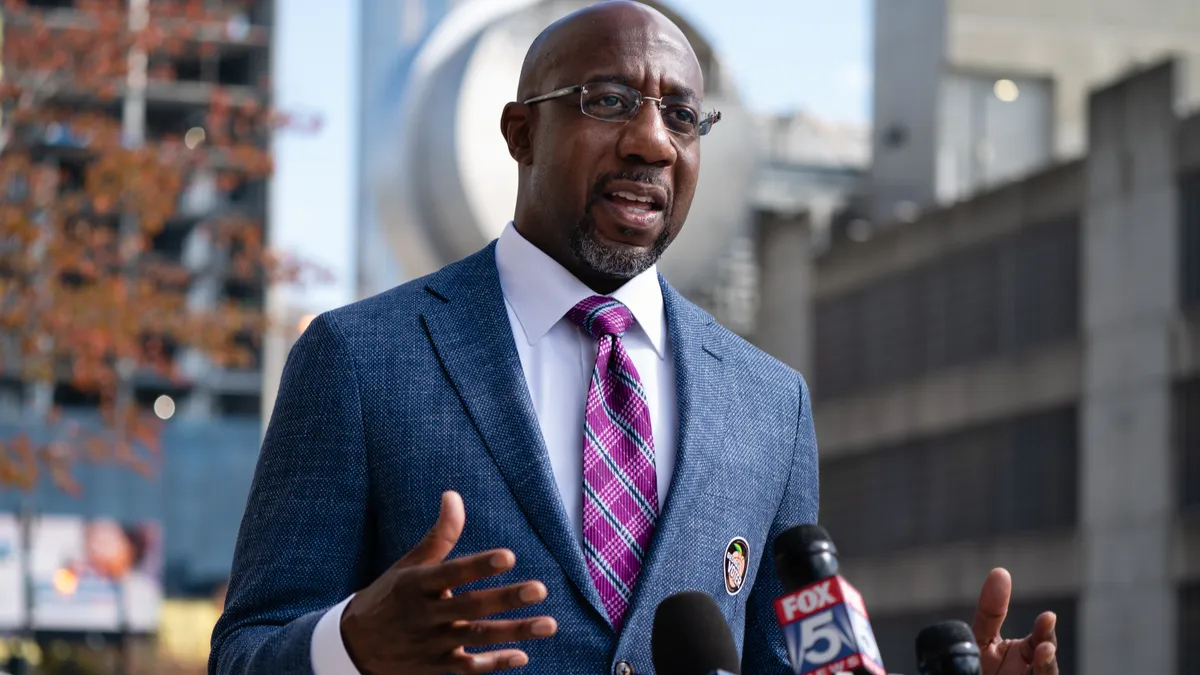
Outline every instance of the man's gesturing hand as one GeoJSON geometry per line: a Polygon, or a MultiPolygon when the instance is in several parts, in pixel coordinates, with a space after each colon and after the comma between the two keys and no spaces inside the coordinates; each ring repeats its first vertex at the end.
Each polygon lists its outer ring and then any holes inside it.
{"type": "Polygon", "coordinates": [[[548,591],[538,580],[500,588],[480,590],[454,597],[451,589],[513,569],[515,557],[511,551],[500,549],[451,560],[445,560],[457,542],[466,521],[462,499],[456,492],[445,492],[438,520],[419,544],[347,604],[340,621],[341,634],[345,648],[358,669],[366,675],[401,675],[451,672],[467,675],[524,666],[529,656],[515,649],[469,654],[465,648],[547,637],[557,632],[556,620],[546,616],[522,620],[487,620],[483,617],[542,602],[548,591]]]}
{"type": "Polygon", "coordinates": [[[1020,640],[1005,640],[1000,637],[1000,631],[1008,611],[1012,587],[1011,575],[1002,567],[991,571],[984,584],[974,618],[973,631],[981,653],[982,675],[1058,675],[1059,671],[1056,657],[1057,641],[1055,632],[1056,616],[1050,612],[1041,613],[1035,621],[1031,634],[1020,640]]]}

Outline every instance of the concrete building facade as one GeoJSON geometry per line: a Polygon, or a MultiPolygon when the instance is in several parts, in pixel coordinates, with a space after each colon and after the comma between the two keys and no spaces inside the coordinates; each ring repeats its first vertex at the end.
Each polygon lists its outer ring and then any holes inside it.
{"type": "Polygon", "coordinates": [[[969,198],[976,192],[1016,180],[1053,162],[1072,159],[1086,150],[1088,135],[1087,92],[1129,69],[1174,53],[1182,56],[1176,103],[1184,105],[1200,100],[1200,68],[1193,66],[1200,54],[1200,6],[1190,0],[1155,0],[1133,3],[1120,0],[1008,0],[889,0],[875,3],[874,165],[871,180],[870,218],[878,224],[911,219],[922,208],[969,198]]]}
{"type": "Polygon", "coordinates": [[[1087,107],[1088,153],[949,207],[927,211],[909,225],[882,231],[866,242],[840,242],[810,265],[803,219],[763,218],[759,231],[763,283],[758,342],[805,372],[812,389],[822,471],[822,520],[842,549],[846,575],[865,595],[889,670],[914,671],[912,640],[920,628],[942,617],[970,620],[981,582],[991,567],[1006,566],[1014,576],[1014,605],[1004,633],[1019,637],[1041,609],[1059,613],[1062,672],[1103,675],[1133,672],[1196,673],[1200,657],[1200,115],[1180,116],[1176,111],[1183,72],[1174,60],[1144,69],[1090,94],[1087,107]]]}

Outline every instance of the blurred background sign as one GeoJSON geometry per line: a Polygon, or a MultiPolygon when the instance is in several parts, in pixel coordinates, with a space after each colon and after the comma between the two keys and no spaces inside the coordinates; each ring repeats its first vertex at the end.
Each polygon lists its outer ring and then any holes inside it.
{"type": "Polygon", "coordinates": [[[162,531],[157,522],[120,523],[106,519],[86,519],[76,516],[40,515],[32,523],[28,555],[31,564],[27,574],[22,567],[25,546],[17,518],[0,514],[0,550],[5,554],[0,560],[0,630],[15,631],[29,626],[38,631],[129,633],[153,633],[159,625],[162,599],[162,531]],[[26,588],[33,588],[31,625],[26,619],[26,588]]]}

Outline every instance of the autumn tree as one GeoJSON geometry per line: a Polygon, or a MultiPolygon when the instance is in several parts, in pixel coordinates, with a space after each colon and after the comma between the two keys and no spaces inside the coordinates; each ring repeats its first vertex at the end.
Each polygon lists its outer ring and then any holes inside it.
{"type": "Polygon", "coordinates": [[[79,490],[70,470],[76,461],[115,463],[150,473],[159,450],[159,420],[133,397],[134,378],[181,385],[189,380],[184,355],[217,368],[243,368],[251,365],[268,322],[260,298],[247,301],[203,289],[205,279],[256,290],[277,283],[310,283],[321,279],[320,271],[272,252],[265,245],[261,210],[239,209],[229,197],[263,180],[272,169],[266,149],[270,133],[288,122],[266,106],[266,79],[236,88],[195,78],[224,44],[266,39],[248,18],[251,2],[188,0],[80,0],[52,3],[3,0],[3,73],[0,83],[0,365],[4,376],[25,387],[23,409],[42,417],[44,435],[0,435],[0,489],[32,489],[45,474],[64,490],[79,490]],[[148,105],[161,93],[188,98],[202,117],[187,128],[154,129],[147,121],[148,105]],[[205,214],[189,215],[186,245],[175,251],[161,242],[179,238],[179,218],[196,186],[211,188],[224,198],[205,214]],[[101,425],[79,424],[54,404],[54,392],[68,388],[99,408],[101,425]]]}

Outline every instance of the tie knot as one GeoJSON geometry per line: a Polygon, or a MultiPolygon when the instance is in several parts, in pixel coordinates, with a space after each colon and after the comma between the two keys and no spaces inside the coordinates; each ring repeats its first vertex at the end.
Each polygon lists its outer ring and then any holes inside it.
{"type": "Polygon", "coordinates": [[[591,336],[597,340],[606,335],[621,336],[633,324],[633,317],[628,308],[620,302],[609,297],[596,295],[585,299],[574,306],[567,314],[568,318],[586,330],[591,336]]]}

